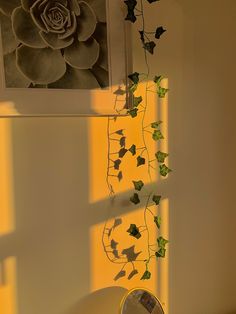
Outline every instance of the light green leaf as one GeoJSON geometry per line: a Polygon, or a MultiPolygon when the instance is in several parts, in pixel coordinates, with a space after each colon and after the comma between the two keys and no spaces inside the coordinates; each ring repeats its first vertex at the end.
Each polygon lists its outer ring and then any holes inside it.
{"type": "Polygon", "coordinates": [[[166,244],[170,242],[161,236],[160,237],[159,236],[157,240],[158,244],[158,247],[161,248],[165,248],[166,244]]]}
{"type": "Polygon", "coordinates": [[[142,280],[149,280],[151,278],[151,274],[147,269],[142,276],[141,279],[142,280]]]}
{"type": "Polygon", "coordinates": [[[142,100],[142,96],[138,96],[140,97],[133,97],[133,106],[136,107],[141,103],[143,99],[142,100]]]}
{"type": "Polygon", "coordinates": [[[160,125],[162,122],[163,121],[158,121],[151,123],[151,127],[155,129],[157,129],[160,125]]]}
{"type": "Polygon", "coordinates": [[[135,190],[140,191],[141,191],[142,187],[143,189],[144,184],[142,180],[138,180],[140,181],[132,181],[134,185],[135,190]]]}
{"type": "Polygon", "coordinates": [[[168,168],[165,164],[163,164],[159,166],[161,176],[165,176],[163,177],[168,176],[166,175],[172,171],[172,170],[168,168]]]}
{"type": "Polygon", "coordinates": [[[153,140],[157,141],[163,139],[164,139],[164,137],[160,130],[154,130],[153,134],[152,135],[153,140]]]}
{"type": "Polygon", "coordinates": [[[129,91],[132,93],[134,93],[136,90],[138,86],[138,84],[133,84],[129,87],[129,91]]]}
{"type": "Polygon", "coordinates": [[[166,157],[168,157],[168,154],[160,151],[158,151],[155,155],[158,162],[160,163],[164,163],[166,157]]]}
{"type": "Polygon", "coordinates": [[[169,89],[164,88],[160,86],[159,85],[157,92],[157,93],[160,98],[164,98],[166,94],[169,90],[169,89]]]}
{"type": "Polygon", "coordinates": [[[165,257],[166,249],[165,248],[161,248],[158,252],[155,253],[156,257],[159,258],[164,258],[165,257]]]}
{"type": "Polygon", "coordinates": [[[160,229],[162,220],[161,217],[162,216],[154,216],[154,221],[158,228],[159,229],[160,229]]]}

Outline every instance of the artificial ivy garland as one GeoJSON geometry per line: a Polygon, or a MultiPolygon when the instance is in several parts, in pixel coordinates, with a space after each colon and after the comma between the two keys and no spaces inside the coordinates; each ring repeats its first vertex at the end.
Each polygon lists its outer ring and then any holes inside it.
{"type": "MultiPolygon", "coordinates": [[[[151,32],[147,32],[145,26],[145,11],[143,3],[144,0],[126,0],[127,12],[125,19],[130,22],[135,23],[138,18],[141,18],[142,29],[138,30],[143,49],[147,73],[141,74],[136,71],[127,76],[130,79],[129,92],[132,98],[132,108],[127,110],[127,114],[134,118],[142,114],[141,127],[143,139],[143,147],[137,147],[134,143],[130,147],[126,147],[126,139],[128,135],[123,129],[119,129],[114,132],[111,131],[111,124],[116,122],[117,118],[108,118],[107,134],[108,140],[108,154],[107,177],[107,183],[111,200],[115,198],[115,192],[111,181],[111,177],[117,177],[120,182],[124,178],[120,166],[126,154],[130,154],[136,158],[136,166],[139,167],[146,165],[150,182],[152,182],[151,174],[151,170],[156,168],[151,164],[156,161],[158,165],[160,175],[166,177],[172,170],[166,165],[165,161],[168,156],[168,152],[156,151],[154,159],[151,159],[149,151],[146,142],[146,135],[151,136],[155,142],[165,139],[161,129],[162,121],[154,121],[149,125],[145,125],[145,119],[148,106],[148,101],[147,96],[148,92],[152,92],[149,82],[150,68],[148,62],[148,54],[154,54],[157,42],[166,31],[162,26],[157,26],[155,31],[151,32]],[[145,83],[145,91],[144,98],[136,94],[140,82],[145,83]],[[119,151],[115,153],[111,151],[112,143],[114,140],[119,142],[120,147],[119,151]]],[[[147,232],[147,256],[143,259],[137,259],[140,252],[135,253],[135,246],[119,252],[117,248],[118,244],[112,237],[113,230],[123,223],[121,218],[116,218],[112,227],[109,229],[106,222],[103,232],[103,245],[107,258],[113,263],[121,265],[121,270],[114,279],[116,280],[126,276],[126,265],[131,264],[133,268],[126,278],[130,279],[139,273],[135,264],[139,262],[144,263],[145,268],[140,278],[142,280],[147,280],[151,278],[151,273],[149,269],[149,264],[153,258],[164,258],[166,254],[166,247],[168,240],[161,236],[157,237],[155,245],[150,243],[150,233],[147,215],[152,215],[154,224],[158,230],[161,229],[162,221],[161,216],[154,214],[152,208],[158,206],[161,200],[161,196],[154,191],[149,191],[148,195],[141,195],[144,183],[141,179],[137,181],[132,181],[134,190],[133,194],[129,197],[129,201],[137,206],[142,200],[145,204],[144,211],[144,226],[138,226],[134,223],[131,223],[127,231],[130,236],[138,240],[141,238],[143,233],[147,232]]],[[[156,75],[152,80],[152,84],[155,88],[154,92],[161,98],[165,97],[168,91],[162,84],[164,77],[160,75],[156,75]]],[[[119,90],[115,92],[118,96],[126,94],[126,91],[119,90]]],[[[146,0],[151,4],[160,0],[146,0]]]]}

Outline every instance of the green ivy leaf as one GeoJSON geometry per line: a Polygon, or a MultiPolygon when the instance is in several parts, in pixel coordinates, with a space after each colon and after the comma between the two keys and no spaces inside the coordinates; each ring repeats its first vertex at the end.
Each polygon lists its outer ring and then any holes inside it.
{"type": "Polygon", "coordinates": [[[115,170],[119,170],[120,164],[121,164],[121,160],[119,159],[118,159],[114,161],[114,168],[115,170]]]}
{"type": "Polygon", "coordinates": [[[128,9],[133,10],[134,10],[135,6],[137,5],[137,1],[135,0],[127,0],[123,2],[127,5],[128,9]]]}
{"type": "Polygon", "coordinates": [[[162,176],[166,177],[168,173],[170,173],[172,170],[168,168],[165,164],[163,164],[159,166],[161,176],[162,176]]]}
{"type": "Polygon", "coordinates": [[[162,122],[163,121],[157,121],[152,123],[151,122],[151,127],[157,129],[159,127],[162,122]]]}
{"type": "Polygon", "coordinates": [[[155,34],[155,38],[157,39],[161,39],[160,38],[165,31],[166,33],[166,30],[161,26],[162,27],[157,27],[155,34]]]}
{"type": "Polygon", "coordinates": [[[136,145],[133,144],[129,149],[129,150],[133,156],[136,154],[136,145]]]}
{"type": "Polygon", "coordinates": [[[146,0],[150,3],[151,3],[155,2],[160,0],[146,0]]]}
{"type": "Polygon", "coordinates": [[[170,90],[165,88],[164,88],[160,86],[159,85],[157,92],[158,96],[161,98],[165,98],[166,93],[170,90]]]}
{"type": "Polygon", "coordinates": [[[140,97],[133,97],[133,106],[136,107],[141,103],[143,99],[142,100],[142,96],[138,96],[140,97]]]}
{"type": "Polygon", "coordinates": [[[123,178],[122,170],[121,172],[120,170],[117,176],[119,181],[121,181],[123,178]]]}
{"type": "Polygon", "coordinates": [[[154,221],[157,226],[158,229],[160,229],[162,220],[161,217],[162,216],[154,216],[154,221]]]}
{"type": "Polygon", "coordinates": [[[160,151],[158,151],[155,155],[158,162],[160,163],[164,163],[165,162],[165,158],[168,157],[168,154],[160,151]]]}
{"type": "Polygon", "coordinates": [[[151,278],[151,274],[147,269],[142,276],[141,279],[142,280],[149,280],[151,278]]]}
{"type": "Polygon", "coordinates": [[[158,247],[161,248],[165,248],[166,244],[170,242],[161,236],[160,237],[159,236],[157,240],[158,244],[158,247]]]}
{"type": "Polygon", "coordinates": [[[140,203],[140,201],[139,197],[137,193],[134,193],[132,197],[130,197],[130,201],[136,205],[139,203],[140,203]]]}
{"type": "Polygon", "coordinates": [[[139,82],[139,73],[137,72],[135,72],[129,75],[128,76],[128,77],[134,84],[138,84],[139,82]]]}
{"type": "Polygon", "coordinates": [[[123,147],[125,146],[126,141],[126,137],[124,136],[123,135],[120,139],[120,146],[123,147]]]}
{"type": "Polygon", "coordinates": [[[119,135],[123,136],[123,133],[124,129],[119,129],[121,130],[117,130],[115,133],[119,135]]]}
{"type": "Polygon", "coordinates": [[[155,53],[154,52],[154,49],[156,45],[155,42],[151,41],[144,43],[144,49],[146,50],[151,54],[155,53]]]}
{"type": "Polygon", "coordinates": [[[134,108],[130,110],[126,113],[131,114],[129,115],[133,118],[136,117],[138,112],[138,108],[134,108]]]}
{"type": "Polygon", "coordinates": [[[141,234],[138,227],[137,228],[136,224],[130,224],[130,226],[128,230],[126,231],[128,232],[130,236],[135,237],[137,239],[139,239],[141,236],[141,234]]]}
{"type": "Polygon", "coordinates": [[[165,257],[166,249],[162,248],[157,252],[155,254],[157,258],[164,258],[165,257]]]}
{"type": "Polygon", "coordinates": [[[154,78],[154,82],[159,86],[164,77],[160,75],[161,76],[155,76],[154,78]]]}
{"type": "Polygon", "coordinates": [[[137,167],[145,164],[145,158],[144,158],[140,156],[138,156],[137,159],[137,167]]]}
{"type": "Polygon", "coordinates": [[[134,84],[136,83],[132,84],[129,88],[129,91],[132,93],[134,93],[136,90],[138,86],[138,84],[134,84]]]}
{"type": "Polygon", "coordinates": [[[153,140],[157,141],[163,139],[164,139],[164,137],[160,130],[154,130],[153,134],[152,135],[153,140]]]}
{"type": "Polygon", "coordinates": [[[142,187],[143,189],[144,184],[142,180],[138,180],[140,181],[132,181],[134,185],[135,190],[140,191],[141,191],[142,187]]]}
{"type": "Polygon", "coordinates": [[[119,157],[122,158],[123,158],[125,154],[126,154],[128,150],[124,148],[123,148],[119,150],[119,157]]]}
{"type": "Polygon", "coordinates": [[[156,205],[159,205],[161,198],[161,196],[159,195],[153,195],[152,199],[153,201],[156,205]]]}

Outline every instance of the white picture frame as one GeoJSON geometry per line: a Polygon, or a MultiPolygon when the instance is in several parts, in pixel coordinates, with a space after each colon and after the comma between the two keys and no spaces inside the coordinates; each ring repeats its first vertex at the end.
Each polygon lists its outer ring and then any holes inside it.
{"type": "Polygon", "coordinates": [[[129,108],[131,103],[127,87],[128,82],[126,77],[132,72],[131,47],[131,36],[130,23],[125,21],[125,6],[122,0],[106,0],[106,6],[108,38],[109,72],[109,87],[104,89],[99,89],[89,90],[85,89],[81,90],[71,89],[52,89],[30,88],[6,88],[5,83],[2,44],[0,50],[0,117],[31,117],[64,116],[113,116],[123,114],[127,111],[119,111],[124,107],[129,108]],[[123,91],[120,94],[117,90],[123,91]]]}

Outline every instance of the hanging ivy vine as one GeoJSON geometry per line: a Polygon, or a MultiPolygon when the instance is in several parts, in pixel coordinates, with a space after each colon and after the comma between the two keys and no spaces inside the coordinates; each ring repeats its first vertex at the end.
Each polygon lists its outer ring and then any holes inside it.
{"type": "MultiPolygon", "coordinates": [[[[128,148],[126,144],[128,135],[123,128],[113,131],[117,122],[117,117],[109,117],[107,127],[108,150],[107,159],[107,174],[106,179],[110,197],[113,202],[116,195],[113,186],[112,179],[117,178],[120,182],[123,178],[123,174],[120,168],[126,154],[131,154],[135,161],[137,167],[141,167],[146,166],[150,184],[152,181],[152,172],[158,169],[161,176],[166,177],[172,170],[167,166],[166,161],[169,153],[158,150],[155,154],[155,156],[151,156],[150,150],[147,144],[147,136],[151,136],[154,142],[159,142],[165,138],[161,130],[162,121],[154,121],[150,124],[146,125],[146,117],[148,106],[148,92],[155,92],[159,98],[165,98],[168,91],[163,85],[163,76],[158,74],[150,79],[150,66],[148,60],[148,54],[154,55],[156,48],[156,43],[166,31],[162,26],[157,26],[153,32],[148,32],[146,28],[144,1],[148,2],[152,5],[160,0],[126,0],[125,3],[127,10],[127,14],[125,18],[128,22],[134,23],[140,18],[141,29],[138,29],[141,44],[143,49],[146,68],[146,73],[140,73],[136,71],[128,75],[129,81],[129,93],[132,100],[132,108],[123,108],[131,118],[135,118],[141,115],[141,119],[142,147],[138,147],[134,143],[128,148]],[[145,85],[145,91],[143,96],[137,94],[140,82],[145,85]],[[112,146],[114,141],[119,143],[119,150],[116,152],[112,151],[112,146]],[[152,164],[159,163],[157,168],[152,164]]],[[[161,196],[156,191],[151,190],[145,195],[142,194],[145,183],[141,180],[132,181],[134,190],[132,194],[129,198],[129,202],[137,206],[141,203],[144,203],[143,216],[143,226],[138,226],[134,222],[130,223],[127,233],[138,241],[146,233],[147,242],[146,245],[147,256],[143,259],[139,259],[140,252],[135,252],[135,246],[120,251],[117,249],[118,243],[113,238],[113,232],[122,222],[121,218],[114,219],[114,223],[110,228],[106,222],[103,232],[103,245],[107,258],[113,263],[122,265],[120,271],[114,279],[116,280],[122,277],[126,276],[126,265],[131,264],[133,269],[128,275],[128,280],[139,273],[135,263],[143,263],[145,267],[140,279],[147,280],[151,278],[151,274],[149,265],[152,259],[164,258],[166,254],[166,246],[169,241],[159,234],[154,245],[150,241],[150,228],[148,214],[152,216],[152,222],[159,231],[158,235],[161,230],[162,220],[161,216],[154,214],[161,201],[161,196]]],[[[125,95],[126,91],[119,89],[115,92],[117,97],[125,95]]]]}

